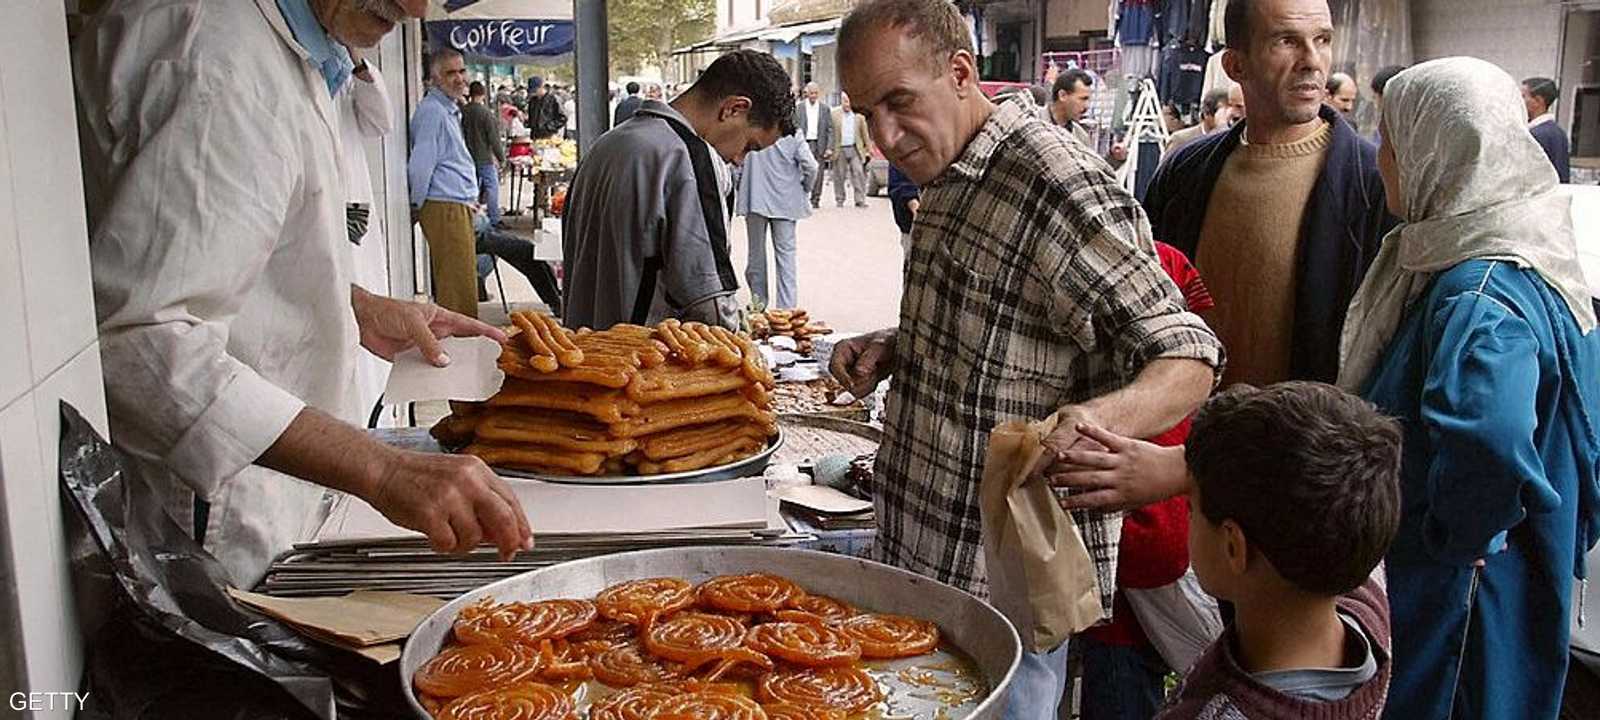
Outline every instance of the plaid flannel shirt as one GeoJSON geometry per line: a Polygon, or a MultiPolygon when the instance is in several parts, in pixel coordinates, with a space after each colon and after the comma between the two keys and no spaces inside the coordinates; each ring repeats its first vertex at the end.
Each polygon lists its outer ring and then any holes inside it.
{"type": "MultiPolygon", "coordinates": [[[[923,189],[908,262],[896,341],[897,364],[886,404],[884,441],[876,460],[874,490],[878,527],[876,559],[988,597],[981,548],[978,490],[990,432],[1001,421],[1042,419],[1066,405],[1083,402],[1127,386],[1150,361],[1159,358],[1193,358],[1220,368],[1224,357],[1220,342],[1200,318],[1186,311],[1182,295],[1158,263],[1147,219],[1136,200],[1117,184],[1108,165],[1063,128],[1052,127],[1010,103],[1001,104],[951,167],[923,189]]],[[[1096,565],[1106,616],[1110,616],[1122,515],[1082,512],[1073,514],[1096,565]]]]}

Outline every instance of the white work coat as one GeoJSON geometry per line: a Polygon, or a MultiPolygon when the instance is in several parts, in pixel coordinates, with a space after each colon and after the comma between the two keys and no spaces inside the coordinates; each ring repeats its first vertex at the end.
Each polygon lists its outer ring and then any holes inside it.
{"type": "Polygon", "coordinates": [[[192,528],[195,494],[211,503],[204,545],[225,565],[236,585],[257,583],[273,557],[312,535],[326,515],[326,493],[318,486],[252,465],[306,405],[356,421],[352,390],[358,334],[349,302],[352,256],[343,213],[348,185],[340,148],[338,115],[324,80],[292,35],[273,1],[115,0],[78,37],[74,53],[95,296],[112,440],[133,457],[181,527],[192,528]]]}
{"type": "MultiPolygon", "coordinates": [[[[367,153],[369,139],[379,139],[393,131],[394,125],[389,96],[384,87],[384,79],[378,69],[369,64],[371,83],[353,75],[334,97],[339,112],[344,156],[349,175],[348,202],[369,205],[370,212],[367,230],[359,246],[354,248],[354,282],[377,295],[389,295],[388,253],[383,229],[386,218],[383,208],[374,206],[373,180],[370,174],[367,153]]],[[[391,363],[369,353],[357,353],[356,376],[356,392],[361,413],[368,415],[385,387],[391,363]]]]}

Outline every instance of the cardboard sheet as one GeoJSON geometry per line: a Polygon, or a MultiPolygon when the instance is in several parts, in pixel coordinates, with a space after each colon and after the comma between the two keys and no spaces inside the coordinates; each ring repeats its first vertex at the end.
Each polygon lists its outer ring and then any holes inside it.
{"type": "MultiPolygon", "coordinates": [[[[444,601],[431,597],[401,593],[369,591],[357,591],[342,597],[302,598],[282,598],[229,588],[228,593],[240,602],[293,626],[314,638],[358,651],[394,644],[408,636],[423,619],[443,605],[444,601]]],[[[376,651],[380,657],[388,651],[376,651]]]]}

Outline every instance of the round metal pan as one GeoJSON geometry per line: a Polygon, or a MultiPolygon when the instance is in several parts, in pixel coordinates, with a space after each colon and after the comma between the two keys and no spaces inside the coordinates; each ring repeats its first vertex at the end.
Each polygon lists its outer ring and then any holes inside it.
{"type": "Polygon", "coordinates": [[[812,591],[877,611],[911,615],[936,622],[947,640],[973,659],[992,691],[966,716],[967,720],[995,720],[1002,717],[1007,691],[1021,658],[1021,640],[1011,624],[997,611],[970,594],[919,575],[860,558],[805,550],[763,547],[689,547],[626,552],[565,563],[498,581],[455,599],[425,619],[406,642],[399,665],[401,683],[416,719],[431,720],[417,700],[411,680],[416,670],[439,652],[459,611],[487,596],[498,602],[567,598],[590,598],[610,585],[636,579],[674,575],[696,583],[721,574],[768,572],[783,575],[812,591]]]}
{"type": "Polygon", "coordinates": [[[785,443],[782,427],[765,449],[754,455],[728,464],[684,472],[649,475],[602,476],[559,476],[493,466],[496,473],[503,477],[529,479],[556,483],[586,485],[641,485],[698,483],[728,480],[761,475],[770,462],[773,455],[785,443]]]}

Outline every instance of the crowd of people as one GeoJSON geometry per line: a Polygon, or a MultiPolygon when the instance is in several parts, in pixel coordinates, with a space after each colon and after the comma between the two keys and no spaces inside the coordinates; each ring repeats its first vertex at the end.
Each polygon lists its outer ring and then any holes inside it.
{"type": "MultiPolygon", "coordinates": [[[[1079,129],[1088,74],[1064,72],[1045,99],[992,102],[980,89],[969,37],[954,10],[939,0],[876,0],[858,5],[838,33],[842,89],[891,164],[891,195],[908,241],[900,325],[840,343],[833,372],[857,395],[891,376],[884,439],[875,468],[876,558],[984,595],[977,499],[987,433],[1003,420],[1059,418],[1039,473],[1074,514],[1107,593],[1105,613],[1113,622],[1055,648],[1034,648],[1012,679],[1007,718],[1053,718],[1068,694],[1068,657],[1082,666],[1082,717],[1555,717],[1565,670],[1573,581],[1600,514],[1592,479],[1600,444],[1591,382],[1599,350],[1558,177],[1531,132],[1518,84],[1490,63],[1454,57],[1388,73],[1373,99],[1383,105],[1379,142],[1360,136],[1346,117],[1353,80],[1330,78],[1333,23],[1323,0],[1230,2],[1228,47],[1221,62],[1235,85],[1207,96],[1202,129],[1173,145],[1140,202],[1121,189],[1111,163],[1084,144],[1079,129]],[[1172,667],[1152,654],[1125,592],[1174,581],[1175,569],[1191,566],[1204,589],[1226,603],[1231,622],[1193,667],[1172,667]],[[1169,698],[1162,685],[1170,672],[1187,673],[1169,698]]],[[[820,161],[838,156],[838,122],[811,87],[786,123],[781,69],[755,52],[718,61],[748,64],[747,73],[706,72],[722,83],[677,108],[735,165],[756,223],[787,239],[786,228],[821,196],[812,180],[820,161]],[[748,114],[749,132],[710,121],[748,114]]],[[[714,301],[674,307],[673,298],[730,298],[737,283],[714,239],[723,232],[691,230],[672,249],[709,246],[699,269],[655,270],[670,289],[647,296],[632,285],[582,322],[684,316],[727,321],[714,301]]],[[[580,231],[567,238],[576,270],[622,247],[646,267],[653,250],[622,240],[628,233],[580,231]]],[[[620,198],[585,180],[575,190],[613,207],[620,198]]],[[[635,164],[610,153],[590,181],[635,164]]],[[[661,161],[689,169],[694,145],[661,161]]]]}
{"type": "MultiPolygon", "coordinates": [[[[1069,657],[1082,665],[1082,718],[1555,718],[1562,701],[1575,582],[1600,531],[1600,341],[1557,168],[1563,148],[1548,128],[1554,83],[1516,80],[1484,60],[1451,57],[1379,74],[1372,87],[1382,112],[1375,144],[1344,118],[1352,80],[1330,76],[1334,28],[1327,0],[1230,0],[1222,65],[1236,87],[1206,96],[1211,121],[1168,151],[1141,202],[1078,132],[1089,75],[1062,73],[1042,99],[992,101],[981,89],[971,32],[945,0],[863,0],[839,27],[840,108],[829,108],[812,86],[799,99],[775,57],[749,49],[724,54],[675,96],[618,100],[619,125],[597,139],[576,172],[565,207],[560,312],[570,327],[690,320],[739,327],[727,223],[741,211],[751,231],[792,249],[796,222],[818,206],[824,163],[861,162],[875,146],[891,163],[890,194],[906,250],[899,324],[838,343],[830,371],[858,397],[892,376],[873,481],[877,560],[989,597],[977,496],[990,431],[1003,421],[1057,419],[1031,481],[1050,483],[1090,551],[1107,623],[1056,647],[1028,647],[1007,691],[1006,719],[1054,720],[1070,690],[1069,657]],[[1155,651],[1130,593],[1177,581],[1186,568],[1227,610],[1220,634],[1195,662],[1177,666],[1155,651]]],[[[245,587],[320,520],[324,487],[352,493],[448,553],[494,543],[505,557],[532,544],[525,513],[505,483],[477,458],[383,447],[350,423],[355,346],[387,359],[412,346],[442,366],[441,336],[505,334],[476,320],[471,269],[498,212],[483,194],[512,121],[555,134],[572,115],[543,83],[530,83],[525,110],[468,83],[462,57],[442,48],[427,60],[431,86],[410,121],[409,202],[429,243],[439,306],[395,300],[352,283],[350,243],[370,242],[370,190],[340,186],[351,170],[344,134],[389,131],[373,109],[375,72],[347,50],[368,47],[427,4],[291,0],[255,5],[191,1],[185,14],[114,2],[75,47],[96,302],[112,435],[168,507],[245,587]],[[258,91],[198,115],[168,101],[234,87],[246,76],[258,91]],[[149,72],[140,52],[173,47],[173,71],[149,72]],[[323,120],[328,100],[348,103],[349,124],[323,120]]],[[[791,253],[779,266],[775,305],[795,302],[791,253]]],[[[766,296],[765,259],[744,280],[766,296]]],[[[838,205],[854,169],[834,169],[838,205]]]]}

